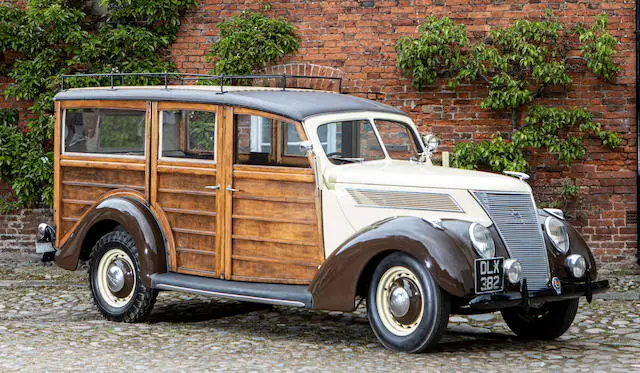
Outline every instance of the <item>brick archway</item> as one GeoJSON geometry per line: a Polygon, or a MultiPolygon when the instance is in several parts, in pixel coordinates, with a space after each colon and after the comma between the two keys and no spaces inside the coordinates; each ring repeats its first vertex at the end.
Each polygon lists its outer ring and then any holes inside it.
{"type": "MultiPolygon", "coordinates": [[[[345,73],[341,70],[333,67],[314,64],[302,63],[290,63],[286,64],[276,65],[266,67],[263,72],[266,74],[283,75],[301,75],[334,78],[344,78],[345,73]]],[[[294,88],[304,88],[320,90],[339,91],[340,85],[339,80],[329,79],[317,79],[291,78],[287,80],[287,87],[294,88]]],[[[282,85],[282,82],[271,79],[260,83],[268,86],[277,86],[282,85]]]]}

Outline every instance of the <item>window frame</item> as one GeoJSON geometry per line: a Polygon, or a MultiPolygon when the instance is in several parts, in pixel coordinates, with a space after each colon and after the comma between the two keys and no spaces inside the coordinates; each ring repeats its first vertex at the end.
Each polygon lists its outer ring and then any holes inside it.
{"type": "MultiPolygon", "coordinates": [[[[205,164],[217,164],[218,160],[218,140],[220,121],[218,106],[212,105],[207,105],[204,107],[200,107],[194,108],[192,107],[186,108],[190,105],[185,105],[181,108],[178,102],[176,105],[165,105],[159,106],[156,112],[158,116],[158,145],[157,158],[159,161],[170,162],[204,163],[205,164]],[[215,114],[214,145],[214,151],[205,153],[213,153],[213,159],[202,159],[182,157],[162,156],[163,148],[163,120],[165,111],[175,111],[190,112],[194,111],[211,112],[215,114]]],[[[188,133],[187,135],[187,146],[189,146],[188,133]]],[[[185,131],[189,129],[185,124],[185,131]]]]}
{"type": "Polygon", "coordinates": [[[145,161],[149,155],[150,134],[151,130],[150,109],[150,104],[146,101],[104,101],[82,100],[70,101],[60,101],[61,120],[60,125],[60,156],[67,159],[122,159],[134,161],[145,161]],[[145,122],[143,151],[143,155],[116,154],[87,152],[74,152],[66,151],[66,119],[68,110],[81,110],[84,109],[111,110],[130,110],[139,111],[145,114],[145,122]]]}
{"type": "MultiPolygon", "coordinates": [[[[244,166],[274,168],[278,167],[302,169],[303,168],[314,168],[313,163],[312,156],[298,155],[288,155],[284,154],[284,144],[278,140],[278,131],[285,126],[281,125],[288,123],[294,125],[298,131],[301,141],[305,141],[310,138],[304,125],[302,122],[286,117],[271,113],[242,107],[233,107],[231,125],[233,137],[233,153],[231,156],[233,166],[244,166]],[[269,155],[278,162],[284,161],[290,163],[300,164],[295,166],[291,165],[248,165],[245,163],[237,163],[238,152],[236,148],[237,144],[236,135],[237,137],[237,129],[235,123],[235,115],[243,115],[264,117],[272,120],[271,130],[272,130],[272,148],[269,155]],[[304,135],[304,138],[300,137],[300,134],[304,135]],[[273,138],[276,135],[275,141],[273,138]]],[[[285,138],[283,133],[280,138],[285,138]]]]}
{"type": "MultiPolygon", "coordinates": [[[[365,111],[361,112],[353,111],[354,112],[334,113],[330,113],[311,117],[306,119],[303,123],[305,129],[310,136],[309,139],[311,140],[317,155],[322,162],[322,168],[344,166],[332,163],[327,157],[317,132],[318,128],[322,125],[334,122],[362,120],[368,120],[373,123],[374,130],[379,141],[382,145],[383,151],[385,154],[385,159],[381,159],[376,161],[390,160],[394,160],[389,156],[375,124],[375,119],[399,122],[407,125],[418,139],[421,140],[419,132],[415,124],[409,116],[405,115],[372,111],[365,111]]],[[[422,141],[419,141],[419,146],[418,150],[424,151],[426,150],[422,141]]]]}

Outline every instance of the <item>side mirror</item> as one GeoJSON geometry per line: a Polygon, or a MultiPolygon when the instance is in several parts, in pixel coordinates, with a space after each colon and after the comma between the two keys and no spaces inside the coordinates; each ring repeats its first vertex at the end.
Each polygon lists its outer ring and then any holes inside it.
{"type": "Polygon", "coordinates": [[[301,153],[308,154],[309,152],[313,152],[313,146],[311,141],[307,140],[300,142],[299,147],[301,153]]]}
{"type": "Polygon", "coordinates": [[[425,146],[428,152],[432,152],[436,150],[440,144],[440,140],[436,135],[432,134],[427,134],[422,136],[422,139],[425,146]]]}

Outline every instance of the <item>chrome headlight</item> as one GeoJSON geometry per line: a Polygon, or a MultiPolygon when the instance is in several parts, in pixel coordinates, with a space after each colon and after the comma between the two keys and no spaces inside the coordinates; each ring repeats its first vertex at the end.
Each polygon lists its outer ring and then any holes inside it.
{"type": "Polygon", "coordinates": [[[472,223],[469,228],[469,235],[471,240],[474,247],[478,253],[482,258],[491,258],[495,257],[495,245],[489,229],[477,223],[472,223]]]}
{"type": "Polygon", "coordinates": [[[554,217],[547,217],[544,223],[545,230],[550,239],[557,250],[565,255],[569,249],[569,239],[567,231],[565,226],[563,222],[558,219],[554,217]]]}

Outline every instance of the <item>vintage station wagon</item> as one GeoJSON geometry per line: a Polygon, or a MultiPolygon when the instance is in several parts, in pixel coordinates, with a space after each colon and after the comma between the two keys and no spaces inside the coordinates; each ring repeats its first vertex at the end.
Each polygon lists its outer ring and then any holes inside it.
{"type": "Polygon", "coordinates": [[[153,307],[158,291],[181,291],[251,302],[329,310],[352,311],[365,299],[371,327],[384,346],[398,351],[419,352],[434,346],[446,328],[449,315],[501,311],[508,326],[521,338],[552,339],[566,332],[575,317],[579,298],[607,289],[607,280],[596,281],[596,264],[588,246],[559,210],[537,209],[525,174],[502,175],[434,166],[429,158],[436,145],[432,137],[421,138],[412,120],[401,110],[372,101],[328,91],[289,89],[283,75],[284,87],[204,86],[200,85],[128,86],[64,89],[56,97],[54,226],[39,225],[37,251],[63,268],[75,271],[80,260],[88,260],[90,284],[97,309],[109,320],[132,322],[143,320],[153,307]]]}

